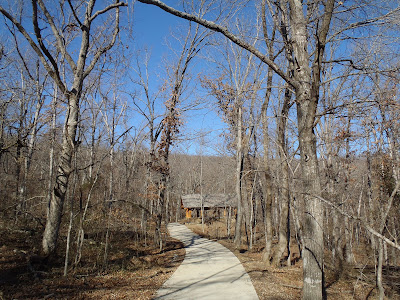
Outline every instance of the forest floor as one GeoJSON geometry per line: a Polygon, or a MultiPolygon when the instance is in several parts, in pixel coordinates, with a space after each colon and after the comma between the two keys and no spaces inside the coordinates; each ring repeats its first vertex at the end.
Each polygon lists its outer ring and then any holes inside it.
{"type": "MultiPolygon", "coordinates": [[[[250,251],[244,244],[238,251],[234,246],[233,240],[226,238],[226,226],[223,222],[215,221],[211,224],[204,226],[204,232],[199,220],[185,224],[193,231],[201,236],[217,241],[232,251],[239,259],[249,274],[260,300],[268,300],[301,299],[302,285],[303,276],[302,261],[299,257],[299,252],[296,244],[291,244],[292,257],[291,266],[273,267],[262,262],[263,246],[263,241],[258,241],[250,251]]],[[[356,266],[349,266],[343,263],[342,265],[333,264],[330,260],[330,253],[327,252],[325,256],[326,261],[325,272],[327,300],[342,300],[353,299],[358,300],[377,299],[377,290],[375,287],[375,269],[373,265],[366,264],[367,257],[367,251],[362,247],[355,249],[356,262],[356,266]]],[[[387,299],[400,300],[400,268],[396,268],[388,271],[384,274],[385,291],[387,299]]]]}
{"type": "MultiPolygon", "coordinates": [[[[114,231],[110,236],[110,248],[107,262],[107,266],[102,265],[103,257],[102,248],[105,247],[94,238],[89,240],[83,249],[81,262],[77,267],[70,270],[68,276],[63,276],[64,262],[64,254],[61,250],[58,258],[47,261],[40,257],[38,249],[41,244],[41,233],[30,228],[9,228],[3,222],[0,226],[0,300],[11,299],[151,299],[155,293],[172,274],[184,259],[185,251],[183,244],[179,241],[167,237],[166,245],[162,251],[152,245],[151,239],[147,246],[142,242],[138,242],[137,233],[129,230],[122,230],[114,231]],[[33,249],[31,245],[38,245],[33,249]]],[[[60,245],[65,244],[65,237],[61,236],[60,245]]]]}
{"type": "MultiPolygon", "coordinates": [[[[162,251],[152,245],[150,236],[145,244],[140,233],[128,228],[115,228],[110,235],[110,247],[108,252],[107,265],[104,265],[104,243],[104,232],[90,233],[85,241],[80,264],[74,268],[69,268],[68,276],[63,276],[66,235],[64,231],[60,236],[60,250],[57,257],[49,261],[44,260],[39,253],[42,231],[38,228],[19,226],[0,220],[0,300],[7,299],[152,299],[153,295],[172,274],[184,259],[185,251],[183,244],[169,237],[162,251]]],[[[235,250],[232,241],[226,237],[226,229],[223,222],[214,222],[205,226],[203,231],[200,221],[196,220],[186,225],[193,231],[209,239],[216,240],[229,249],[237,256],[250,276],[260,300],[300,299],[302,284],[302,265],[296,245],[292,245],[293,258],[291,267],[274,268],[262,263],[263,242],[259,239],[250,251],[245,245],[239,250],[235,250]]],[[[371,262],[371,256],[365,248],[356,248],[355,253],[357,266],[336,265],[329,261],[330,254],[326,253],[326,282],[328,299],[376,299],[374,266],[371,262]]],[[[387,299],[400,299],[400,268],[392,267],[384,272],[387,299]]]]}

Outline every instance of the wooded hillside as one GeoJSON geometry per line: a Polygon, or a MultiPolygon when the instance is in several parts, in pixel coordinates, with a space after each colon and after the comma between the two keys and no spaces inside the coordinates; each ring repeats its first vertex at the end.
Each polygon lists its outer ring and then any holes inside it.
{"type": "MultiPolygon", "coordinates": [[[[400,298],[399,251],[400,172],[399,63],[399,28],[400,10],[398,1],[309,1],[289,0],[252,2],[215,0],[163,2],[157,0],[119,1],[4,1],[0,4],[0,134],[0,215],[3,257],[0,282],[5,284],[4,298],[18,297],[16,290],[27,291],[32,280],[57,280],[115,273],[117,269],[129,270],[129,276],[159,278],[139,273],[158,265],[165,269],[155,271],[166,275],[143,297],[149,297],[183,256],[182,244],[167,237],[166,223],[179,221],[201,223],[202,234],[226,240],[233,249],[259,254],[260,264],[266,268],[285,268],[297,263],[302,265],[302,298],[326,299],[330,270],[337,269],[337,280],[356,270],[359,274],[350,278],[367,286],[368,294],[353,293],[353,297],[400,298]],[[135,34],[141,18],[133,11],[145,8],[173,16],[178,20],[163,44],[163,58],[153,56],[149,47],[140,45],[135,34]],[[202,212],[187,220],[180,196],[188,194],[216,194],[235,195],[235,205],[224,215],[202,212]],[[218,228],[218,234],[212,236],[213,227],[218,228]],[[293,247],[298,251],[297,257],[291,254],[293,247]],[[221,128],[211,128],[217,121],[221,128]]],[[[64,297],[55,284],[53,292],[38,292],[35,297],[64,297]]]]}

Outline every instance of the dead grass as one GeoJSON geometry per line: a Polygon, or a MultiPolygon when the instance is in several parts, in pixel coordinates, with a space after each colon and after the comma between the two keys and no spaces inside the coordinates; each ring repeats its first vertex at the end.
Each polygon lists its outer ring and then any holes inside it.
{"type": "MultiPolygon", "coordinates": [[[[233,241],[226,237],[226,227],[224,222],[217,221],[205,226],[203,231],[202,226],[198,220],[194,220],[186,225],[196,233],[210,239],[216,240],[229,249],[237,256],[250,276],[260,300],[280,300],[286,299],[290,300],[301,299],[303,274],[302,261],[299,257],[299,252],[296,245],[291,245],[292,254],[294,258],[290,267],[284,266],[280,268],[269,266],[262,261],[263,247],[263,240],[261,239],[254,245],[252,250],[248,250],[245,246],[238,250],[234,248],[233,241]]],[[[369,259],[365,247],[361,246],[355,250],[357,265],[335,264],[329,259],[331,255],[329,251],[326,252],[326,260],[325,275],[327,299],[331,300],[342,300],[353,299],[357,300],[376,299],[377,295],[374,282],[374,269],[365,263],[369,259]]],[[[386,273],[385,278],[387,299],[400,299],[400,289],[398,289],[400,282],[400,267],[398,271],[386,273]],[[393,280],[398,280],[398,284],[394,283],[393,280]]]]}
{"type": "MultiPolygon", "coordinates": [[[[154,246],[146,245],[136,237],[134,232],[128,230],[122,231],[114,231],[111,236],[111,244],[107,266],[100,266],[99,262],[102,245],[95,238],[85,242],[81,263],[76,269],[71,269],[68,276],[63,277],[63,260],[62,249],[59,256],[49,261],[40,256],[38,249],[30,247],[34,245],[40,245],[41,232],[28,229],[7,229],[5,225],[0,227],[0,274],[0,299],[139,299],[150,299],[159,288],[172,274],[184,259],[185,252],[183,244],[169,237],[162,252],[154,246]]],[[[60,242],[64,242],[62,236],[60,242]]]]}
{"type": "MultiPolygon", "coordinates": [[[[88,232],[80,264],[76,269],[71,269],[68,276],[62,277],[65,236],[60,237],[60,255],[48,261],[41,257],[38,249],[40,245],[42,232],[36,228],[23,227],[17,228],[13,223],[8,226],[0,222],[0,300],[7,299],[152,299],[153,295],[172,274],[184,259],[185,251],[181,242],[168,238],[163,252],[150,244],[151,236],[147,236],[147,243],[144,242],[144,237],[131,228],[122,228],[113,230],[110,235],[111,241],[107,266],[101,265],[104,232],[88,232]]],[[[226,227],[223,222],[217,221],[206,225],[203,232],[201,224],[196,220],[187,226],[205,237],[218,241],[233,252],[243,264],[250,277],[261,300],[300,299],[302,286],[302,261],[296,259],[299,255],[296,245],[291,245],[294,258],[290,267],[273,268],[262,262],[263,238],[259,238],[251,251],[244,247],[236,251],[232,242],[226,236],[226,227]]],[[[374,269],[370,262],[371,258],[367,248],[360,246],[355,252],[357,265],[338,265],[330,261],[330,252],[326,252],[326,276],[327,298],[335,300],[344,299],[354,299],[358,300],[375,299],[377,291],[374,287],[374,269]]],[[[400,268],[394,268],[386,271],[385,278],[387,299],[400,299],[400,268]]]]}

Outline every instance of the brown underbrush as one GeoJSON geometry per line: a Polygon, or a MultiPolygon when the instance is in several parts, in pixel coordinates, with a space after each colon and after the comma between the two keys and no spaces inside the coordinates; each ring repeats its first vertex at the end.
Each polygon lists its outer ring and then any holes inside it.
{"type": "MultiPolygon", "coordinates": [[[[74,266],[74,242],[71,243],[70,263],[67,276],[63,276],[65,254],[66,232],[61,232],[57,254],[51,258],[41,256],[40,251],[42,228],[4,221],[0,222],[0,299],[151,299],[164,282],[168,279],[184,259],[185,251],[182,243],[166,236],[163,251],[152,244],[151,225],[145,234],[139,230],[139,219],[123,226],[116,221],[110,228],[108,238],[109,243],[107,259],[104,259],[105,235],[104,229],[99,231],[100,226],[92,226],[86,231],[81,261],[74,266]]],[[[252,249],[247,249],[245,235],[240,249],[235,249],[232,239],[228,238],[225,222],[213,220],[204,225],[204,232],[199,220],[195,219],[185,224],[195,232],[207,238],[218,241],[233,252],[240,260],[249,274],[260,299],[300,299],[302,288],[302,263],[297,244],[292,242],[291,266],[286,266],[284,260],[281,267],[271,267],[262,261],[264,239],[258,229],[252,249]]],[[[326,251],[325,275],[327,299],[352,299],[363,300],[376,298],[374,257],[369,248],[361,243],[354,246],[354,264],[332,261],[330,251],[326,251]]],[[[400,299],[400,266],[387,266],[384,271],[385,292],[388,299],[400,299]]]]}
{"type": "MultiPolygon", "coordinates": [[[[40,248],[42,231],[38,228],[24,226],[3,222],[0,227],[0,299],[151,299],[155,292],[171,275],[183,260],[185,252],[182,242],[167,237],[162,251],[152,243],[151,236],[143,237],[140,232],[131,227],[119,228],[113,228],[109,232],[109,243],[107,259],[104,261],[104,232],[93,229],[85,234],[85,239],[80,262],[75,266],[69,267],[67,276],[63,276],[66,238],[64,232],[59,238],[59,250],[53,258],[45,258],[40,255],[40,248]]],[[[71,248],[71,261],[74,253],[71,248]]]]}
{"type": "MultiPolygon", "coordinates": [[[[264,239],[262,235],[257,236],[255,244],[250,250],[246,245],[246,236],[244,237],[242,245],[240,249],[236,249],[233,243],[233,239],[228,238],[226,233],[227,231],[226,223],[214,220],[204,226],[204,232],[199,220],[194,219],[185,224],[196,233],[209,239],[217,241],[232,251],[240,260],[250,276],[258,295],[261,300],[301,299],[303,272],[299,251],[296,243],[291,243],[291,266],[286,266],[286,262],[282,261],[281,267],[273,267],[262,261],[264,246],[264,239]]],[[[354,299],[358,300],[377,299],[377,290],[375,286],[375,268],[373,264],[373,257],[369,248],[360,243],[354,246],[355,263],[350,265],[343,262],[334,262],[331,257],[331,252],[327,250],[325,256],[325,283],[327,299],[338,300],[354,299]]],[[[400,266],[391,266],[384,269],[384,279],[386,299],[400,299],[400,266]]],[[[233,223],[231,232],[234,232],[233,223]]]]}

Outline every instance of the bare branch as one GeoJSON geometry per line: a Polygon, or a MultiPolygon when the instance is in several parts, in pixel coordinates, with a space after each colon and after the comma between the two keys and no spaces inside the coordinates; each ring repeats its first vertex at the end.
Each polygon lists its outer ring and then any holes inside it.
{"type": "MultiPolygon", "coordinates": [[[[360,222],[361,225],[368,231],[372,234],[385,242],[391,246],[399,250],[400,250],[400,245],[396,242],[394,242],[389,239],[374,229],[361,218],[348,213],[344,211],[337,205],[319,196],[314,195],[314,197],[336,209],[339,213],[349,218],[360,222]]],[[[391,196],[391,197],[396,194],[397,194],[397,191],[400,186],[400,184],[398,183],[391,196]]]]}
{"type": "Polygon", "coordinates": [[[123,6],[128,6],[128,4],[123,2],[117,2],[101,10],[96,12],[89,20],[91,22],[97,17],[100,15],[105,13],[110,10],[114,8],[117,8],[123,6]]]}
{"type": "Polygon", "coordinates": [[[376,23],[379,21],[383,20],[400,11],[400,7],[397,7],[397,8],[391,11],[384,15],[374,18],[349,24],[348,26],[336,32],[331,36],[329,38],[327,41],[327,43],[335,39],[334,38],[336,37],[342,33],[349,30],[357,28],[366,26],[372,24],[376,23]]]}
{"type": "MultiPolygon", "coordinates": [[[[83,75],[85,79],[93,69],[95,66],[98,60],[101,56],[103,54],[113,47],[116,41],[119,31],[119,8],[121,5],[118,5],[116,7],[115,5],[116,11],[115,26],[111,42],[106,46],[97,50],[90,64],[85,71],[83,75]]],[[[89,18],[89,22],[91,22],[93,18],[89,18]]],[[[114,8],[113,6],[109,9],[114,8]]],[[[123,5],[121,6],[126,6],[128,5],[123,5]]],[[[126,3],[121,3],[124,4],[126,3]]]]}
{"type": "Polygon", "coordinates": [[[34,80],[33,76],[31,73],[26,61],[21,52],[20,49],[17,37],[16,36],[15,31],[10,28],[7,23],[5,24],[7,28],[13,37],[15,45],[16,45],[16,49],[17,53],[21,60],[28,75],[31,80],[34,80]]]}
{"type": "Polygon", "coordinates": [[[78,23],[81,28],[83,25],[79,19],[74,8],[73,7],[72,2],[71,4],[71,0],[68,0],[68,3],[73,14],[75,19],[78,23]]]}
{"type": "Polygon", "coordinates": [[[288,76],[278,65],[257,49],[252,45],[243,40],[237,36],[231,33],[227,28],[210,21],[204,19],[191,14],[186,13],[175,9],[158,0],[138,0],[139,2],[156,6],[171,14],[184,19],[195,22],[205,27],[214,31],[222,34],[234,43],[242,48],[247,50],[257,57],[266,64],[273,70],[283,79],[289,84],[295,88],[298,88],[298,83],[288,76]]]}
{"type": "MultiPolygon", "coordinates": [[[[46,70],[53,79],[57,84],[57,85],[64,94],[67,90],[61,79],[58,70],[56,63],[55,65],[56,69],[53,69],[46,59],[45,55],[43,53],[40,48],[31,37],[22,25],[12,16],[1,6],[0,7],[0,12],[17,27],[20,32],[25,38],[32,48],[36,53],[40,59],[44,66],[46,70]]],[[[54,68],[54,59],[52,63],[52,64],[54,68]]]]}
{"type": "MultiPolygon", "coordinates": [[[[63,40],[55,24],[54,23],[53,18],[48,11],[42,0],[37,0],[39,4],[39,5],[51,27],[53,34],[56,39],[57,43],[57,47],[61,54],[65,57],[73,72],[77,71],[76,70],[76,65],[74,61],[67,51],[66,50],[63,40]]],[[[36,0],[32,1],[36,3],[36,0]]],[[[35,4],[31,4],[35,6],[37,5],[35,4]]],[[[38,29],[40,33],[40,29],[38,28],[38,29]]],[[[36,29],[35,31],[36,34],[36,29]]],[[[36,28],[36,24],[35,27],[36,28]]]]}

